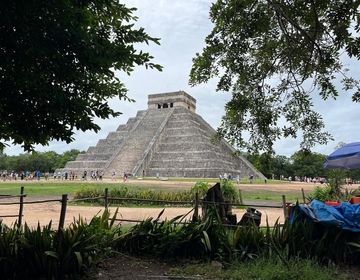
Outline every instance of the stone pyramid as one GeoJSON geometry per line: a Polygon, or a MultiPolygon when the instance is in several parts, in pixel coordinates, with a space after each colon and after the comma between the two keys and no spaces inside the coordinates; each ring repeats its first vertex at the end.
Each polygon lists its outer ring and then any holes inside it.
{"type": "Polygon", "coordinates": [[[135,176],[166,177],[218,178],[220,174],[230,174],[234,176],[240,175],[242,177],[252,174],[256,178],[265,178],[243,157],[235,154],[236,150],[223,140],[215,142],[211,140],[216,132],[203,118],[196,113],[196,100],[183,91],[148,95],[148,110],[138,111],[136,117],[129,119],[127,123],[119,126],[116,131],[110,132],[106,139],[99,140],[96,146],[89,147],[85,154],[79,154],[75,161],[68,162],[62,171],[72,171],[80,175],[86,170],[89,175],[91,171],[102,171],[105,177],[109,177],[114,172],[121,176],[125,173],[135,176]]]}

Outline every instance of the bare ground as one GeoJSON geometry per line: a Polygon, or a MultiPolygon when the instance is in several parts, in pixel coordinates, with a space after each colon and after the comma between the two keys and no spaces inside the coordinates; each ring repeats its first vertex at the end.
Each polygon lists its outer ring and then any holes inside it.
{"type": "MultiPolygon", "coordinates": [[[[50,202],[52,203],[36,204],[29,204],[24,206],[24,212],[23,221],[32,227],[37,226],[38,222],[42,225],[47,225],[52,219],[52,225],[56,228],[58,225],[60,217],[60,203],[56,202],[50,202]]],[[[117,217],[120,219],[135,220],[143,220],[150,217],[157,217],[164,208],[145,208],[123,207],[119,207],[119,213],[117,217]]],[[[105,207],[93,206],[95,207],[79,206],[67,206],[65,224],[67,225],[79,217],[89,220],[96,214],[101,214],[105,207]]],[[[283,214],[282,209],[258,208],[263,214],[262,225],[266,225],[266,221],[265,216],[267,216],[271,225],[279,218],[283,222],[283,214]]],[[[161,219],[170,219],[179,215],[188,213],[192,208],[166,207],[161,219]]],[[[4,206],[0,206],[1,215],[17,215],[19,210],[19,205],[10,205],[4,206]]],[[[233,209],[233,213],[237,214],[238,221],[246,210],[242,209],[233,209]]],[[[8,226],[15,222],[16,218],[5,217],[3,220],[8,226]]],[[[109,207],[110,213],[115,213],[116,207],[109,207]]],[[[187,216],[191,219],[192,212],[187,216]]],[[[126,224],[130,222],[122,222],[126,224]]]]}

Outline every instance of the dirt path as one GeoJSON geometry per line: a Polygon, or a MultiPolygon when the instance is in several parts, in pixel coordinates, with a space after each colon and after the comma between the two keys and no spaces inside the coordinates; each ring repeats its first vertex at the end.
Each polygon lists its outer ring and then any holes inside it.
{"type": "MultiPolygon", "coordinates": [[[[24,212],[23,221],[33,227],[37,226],[38,222],[42,225],[48,224],[52,220],[53,227],[57,228],[60,216],[60,203],[56,202],[50,202],[52,203],[36,204],[28,204],[24,206],[24,212]]],[[[120,207],[119,210],[118,218],[130,220],[143,220],[150,217],[157,217],[163,208],[144,208],[124,207],[120,207]]],[[[68,206],[67,209],[65,222],[66,226],[79,217],[89,220],[97,214],[102,213],[105,207],[93,206],[95,207],[81,206],[68,206]]],[[[282,209],[258,208],[262,213],[262,224],[266,226],[266,214],[271,225],[279,218],[283,222],[283,214],[282,209]]],[[[161,219],[170,219],[179,215],[188,213],[192,208],[166,207],[161,219]]],[[[0,205],[0,215],[17,215],[19,210],[19,205],[0,205]]],[[[237,215],[239,221],[245,211],[246,210],[241,209],[233,209],[233,213],[237,215]]],[[[3,218],[3,220],[8,226],[15,222],[16,218],[3,218]]],[[[109,207],[110,213],[114,213],[117,207],[109,207]]],[[[188,215],[190,220],[192,213],[188,215]]],[[[122,222],[126,224],[130,222],[122,222]]]]}

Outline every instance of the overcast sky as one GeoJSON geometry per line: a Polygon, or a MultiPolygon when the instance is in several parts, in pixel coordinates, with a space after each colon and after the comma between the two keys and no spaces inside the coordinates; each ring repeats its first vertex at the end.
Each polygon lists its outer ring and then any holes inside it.
{"type": "MultiPolygon", "coordinates": [[[[129,117],[134,117],[137,111],[147,109],[147,96],[150,94],[184,90],[197,100],[197,111],[210,125],[216,129],[220,123],[221,117],[224,113],[224,105],[231,97],[230,93],[224,93],[216,92],[216,80],[193,87],[188,86],[188,78],[193,58],[197,52],[201,52],[206,35],[211,31],[212,26],[208,16],[211,1],[201,0],[174,0],[170,1],[160,0],[155,1],[145,0],[126,0],[125,3],[138,9],[135,14],[139,17],[137,25],[144,27],[148,34],[154,37],[161,38],[161,45],[139,46],[144,50],[148,51],[155,57],[154,62],[161,64],[164,68],[162,72],[137,68],[130,77],[119,73],[119,76],[128,88],[128,96],[136,100],[136,103],[127,103],[117,100],[110,101],[113,108],[123,113],[120,117],[96,121],[102,128],[99,133],[88,132],[84,133],[80,132],[76,133],[74,142],[70,144],[62,142],[52,142],[47,146],[36,146],[36,151],[55,151],[59,153],[72,149],[87,150],[89,146],[95,146],[99,139],[106,138],[109,132],[115,131],[119,124],[126,123],[129,117]]],[[[315,102],[317,111],[323,115],[328,131],[336,138],[326,146],[315,146],[314,151],[326,154],[331,153],[339,142],[346,143],[360,141],[359,121],[360,117],[360,104],[351,103],[351,95],[340,97],[337,101],[330,100],[325,102],[315,102]]],[[[276,154],[290,156],[299,149],[300,140],[292,139],[278,141],[275,145],[276,154]]],[[[354,77],[359,78],[360,63],[345,59],[345,63],[354,77]]],[[[20,146],[5,147],[5,153],[9,155],[15,155],[23,152],[20,146]]]]}

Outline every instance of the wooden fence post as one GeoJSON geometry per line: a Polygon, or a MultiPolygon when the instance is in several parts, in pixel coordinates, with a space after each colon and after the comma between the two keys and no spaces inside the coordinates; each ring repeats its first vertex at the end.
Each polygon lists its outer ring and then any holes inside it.
{"type": "Polygon", "coordinates": [[[240,188],[239,191],[239,200],[240,204],[244,204],[243,201],[242,192],[240,188]]]}
{"type": "Polygon", "coordinates": [[[63,229],[64,227],[65,219],[67,204],[68,196],[67,194],[63,194],[62,196],[61,205],[60,219],[59,223],[59,227],[58,229],[59,231],[63,229]]]}
{"type": "Polygon", "coordinates": [[[105,193],[104,200],[105,208],[107,211],[108,207],[108,188],[105,188],[105,193]]]}
{"type": "Polygon", "coordinates": [[[19,210],[18,223],[18,227],[20,227],[22,223],[23,209],[23,202],[24,186],[21,186],[20,193],[20,199],[19,210]]]}
{"type": "Polygon", "coordinates": [[[288,217],[288,213],[286,203],[286,199],[285,195],[282,195],[282,203],[284,215],[285,221],[288,217]]]}
{"type": "Polygon", "coordinates": [[[305,192],[304,194],[304,190],[302,187],[301,192],[302,190],[303,203],[305,204],[306,203],[305,192]]]}
{"type": "Polygon", "coordinates": [[[199,196],[198,192],[196,192],[195,197],[194,213],[193,216],[193,222],[198,220],[198,214],[199,200],[199,196]]]}

